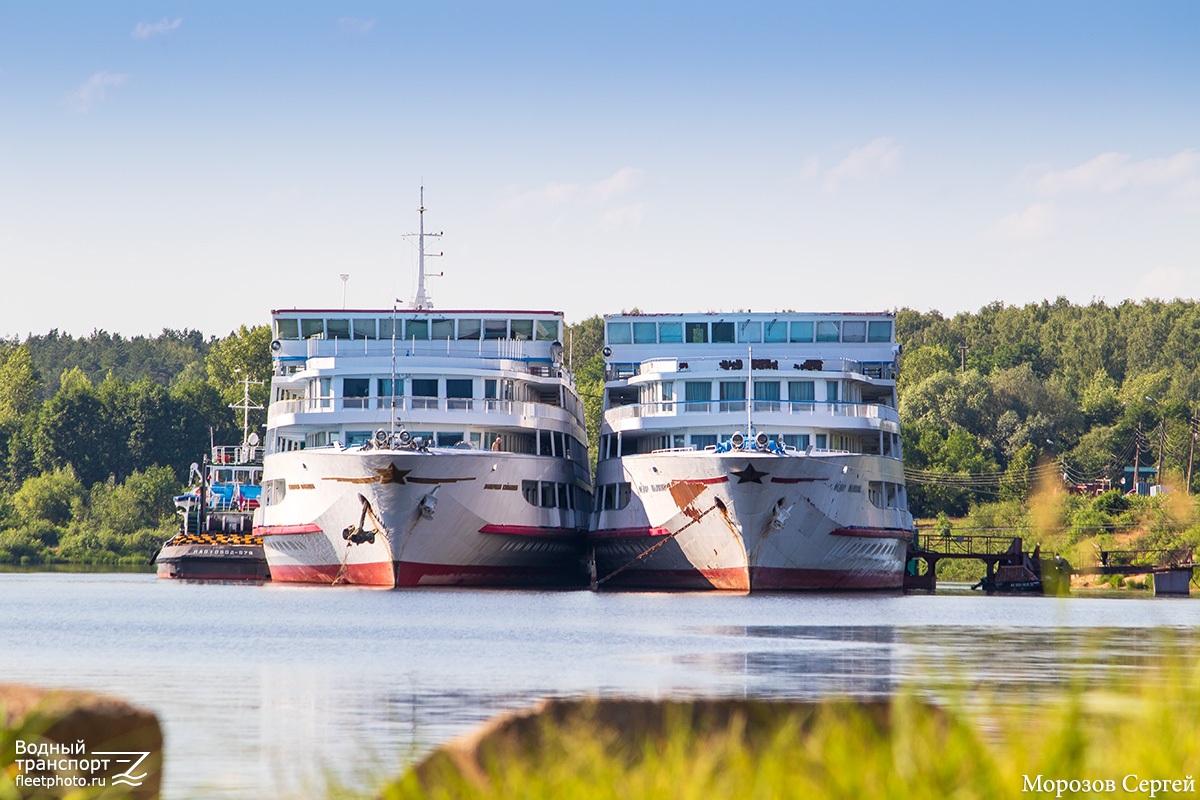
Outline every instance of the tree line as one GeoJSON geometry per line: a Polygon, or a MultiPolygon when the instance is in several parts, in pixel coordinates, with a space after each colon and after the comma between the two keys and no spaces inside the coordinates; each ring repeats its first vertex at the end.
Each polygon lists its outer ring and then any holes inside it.
{"type": "Polygon", "coordinates": [[[258,403],[266,401],[270,368],[268,327],[241,328],[222,338],[205,338],[196,331],[165,331],[159,336],[128,339],[101,331],[80,339],[54,332],[0,343],[0,562],[35,563],[50,560],[148,563],[174,526],[171,497],[182,489],[190,464],[207,454],[212,440],[224,445],[241,441],[241,419],[229,406],[242,398],[242,376],[258,381],[251,390],[258,403]]]}
{"type": "MultiPolygon", "coordinates": [[[[905,308],[896,310],[896,340],[902,345],[898,391],[911,508],[917,517],[962,516],[993,501],[1023,502],[1039,474],[1051,473],[1075,483],[1108,479],[1119,493],[1132,465],[1163,468],[1164,481],[1194,489],[1200,480],[1190,469],[1200,396],[1200,305],[1186,300],[1075,304],[1062,298],[1017,307],[998,303],[951,316],[905,308]]],[[[165,329],[159,336],[127,338],[101,331],[79,339],[57,332],[0,342],[0,562],[47,560],[149,560],[174,525],[169,498],[183,487],[189,464],[207,452],[212,441],[225,445],[240,440],[240,415],[228,407],[241,399],[243,377],[251,378],[253,401],[266,405],[270,369],[268,326],[242,327],[222,338],[165,329]]],[[[595,459],[604,380],[603,318],[594,316],[568,326],[564,346],[585,406],[591,453],[595,459]]],[[[260,411],[252,422],[257,427],[266,417],[260,411]]]]}

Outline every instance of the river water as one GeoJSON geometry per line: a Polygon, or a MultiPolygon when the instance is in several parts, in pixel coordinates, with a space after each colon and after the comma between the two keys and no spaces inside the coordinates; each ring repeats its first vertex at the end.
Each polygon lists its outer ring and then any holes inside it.
{"type": "Polygon", "coordinates": [[[1193,600],[1141,597],[987,597],[963,591],[924,595],[739,595],[446,590],[386,591],[350,588],[197,584],[160,580],[149,574],[0,573],[0,681],[83,688],[115,694],[155,711],[165,726],[167,798],[247,798],[318,793],[330,776],[355,787],[398,772],[407,760],[499,712],[553,696],[718,696],[810,699],[833,694],[880,698],[906,687],[933,693],[966,681],[976,690],[1031,691],[1143,669],[1170,641],[1194,642],[1200,625],[1200,604],[1193,600]]]}

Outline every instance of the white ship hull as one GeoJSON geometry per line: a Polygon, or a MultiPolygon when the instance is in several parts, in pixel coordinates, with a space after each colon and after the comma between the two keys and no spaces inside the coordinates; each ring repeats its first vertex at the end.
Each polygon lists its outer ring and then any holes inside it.
{"type": "Polygon", "coordinates": [[[748,451],[720,453],[699,451],[633,455],[600,463],[596,485],[627,480],[633,488],[627,507],[598,511],[588,542],[594,549],[596,578],[602,587],[757,590],[902,589],[907,543],[912,537],[912,522],[907,510],[877,507],[868,497],[870,482],[903,483],[903,467],[898,459],[856,454],[785,455],[748,451]]]}
{"type": "Polygon", "coordinates": [[[394,587],[436,585],[529,586],[579,586],[584,579],[582,511],[532,505],[522,493],[523,480],[572,485],[574,466],[565,459],[478,450],[434,449],[430,451],[325,448],[272,454],[266,458],[266,474],[287,478],[285,497],[259,509],[255,531],[261,534],[273,581],[394,587]]]}

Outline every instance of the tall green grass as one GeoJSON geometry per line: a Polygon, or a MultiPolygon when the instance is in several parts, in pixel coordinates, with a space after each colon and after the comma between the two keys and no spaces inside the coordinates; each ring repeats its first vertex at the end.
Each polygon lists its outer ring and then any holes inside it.
{"type": "MultiPolygon", "coordinates": [[[[466,763],[437,755],[384,787],[379,795],[390,800],[437,798],[581,800],[595,798],[676,798],[680,800],[786,800],[790,798],[992,798],[1049,797],[1064,796],[1150,796],[1149,780],[1181,781],[1200,777],[1200,676],[1194,659],[1175,658],[1150,683],[1133,676],[1103,689],[1067,688],[1049,697],[1024,695],[1034,708],[998,696],[957,701],[951,709],[929,704],[909,692],[884,705],[836,701],[794,706],[765,718],[752,708],[717,725],[699,724],[685,705],[667,712],[663,729],[635,736],[585,710],[570,719],[543,722],[534,733],[485,742],[466,763]],[[1090,788],[1111,786],[1113,791],[1083,791],[1084,779],[1090,788]]],[[[1196,795],[1194,781],[1190,791],[1156,791],[1156,797],[1196,795]]]]}

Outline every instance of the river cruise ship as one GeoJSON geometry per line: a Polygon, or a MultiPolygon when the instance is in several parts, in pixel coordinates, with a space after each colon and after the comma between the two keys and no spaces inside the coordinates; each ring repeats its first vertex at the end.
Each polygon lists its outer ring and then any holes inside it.
{"type": "Polygon", "coordinates": [[[274,310],[273,376],[266,434],[262,497],[254,531],[262,535],[272,581],[353,584],[391,587],[429,585],[567,586],[586,585],[585,534],[591,507],[591,485],[582,404],[562,360],[563,314],[554,311],[434,310],[425,292],[423,215],[418,288],[413,308],[373,310],[274,310]]]}
{"type": "Polygon", "coordinates": [[[745,313],[717,314],[621,314],[605,316],[606,377],[590,542],[593,552],[593,584],[603,587],[754,590],[901,589],[906,550],[913,528],[906,497],[894,376],[898,351],[891,314],[745,313]]]}

